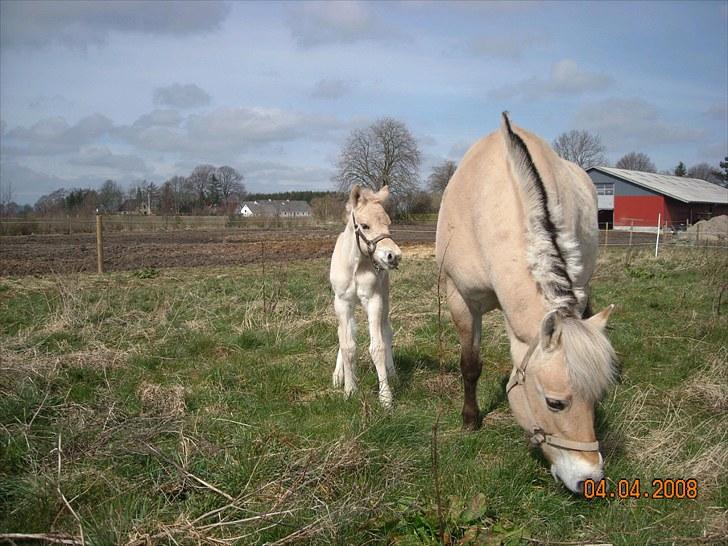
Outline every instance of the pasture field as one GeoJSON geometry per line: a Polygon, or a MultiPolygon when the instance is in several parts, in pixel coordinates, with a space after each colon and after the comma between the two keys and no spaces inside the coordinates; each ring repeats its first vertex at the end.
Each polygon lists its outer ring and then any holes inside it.
{"type": "Polygon", "coordinates": [[[620,479],[641,480],[642,490],[651,491],[653,478],[697,478],[698,499],[579,499],[555,481],[509,413],[503,386],[511,367],[501,316],[485,317],[479,401],[486,414],[482,430],[468,434],[460,430],[461,388],[456,337],[444,304],[439,322],[437,274],[431,245],[407,246],[401,268],[391,276],[395,363],[399,374],[393,410],[380,409],[362,314],[358,314],[360,391],[347,400],[330,386],[338,342],[325,258],[275,263],[112,272],[103,276],[82,273],[0,279],[0,538],[10,533],[43,534],[81,544],[391,544],[720,544],[728,534],[728,257],[724,250],[667,249],[655,260],[649,250],[603,249],[592,287],[595,309],[616,302],[609,334],[621,360],[622,379],[601,404],[596,420],[613,491],[620,479]]]}

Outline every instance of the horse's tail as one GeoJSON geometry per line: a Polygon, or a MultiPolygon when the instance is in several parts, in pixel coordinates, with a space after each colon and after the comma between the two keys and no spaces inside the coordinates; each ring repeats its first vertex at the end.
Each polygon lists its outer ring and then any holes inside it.
{"type": "Polygon", "coordinates": [[[584,295],[581,289],[575,287],[574,283],[581,271],[581,257],[576,239],[565,231],[560,206],[555,198],[550,200],[546,187],[523,138],[515,131],[510,122],[508,112],[503,112],[502,133],[510,166],[525,199],[524,207],[527,221],[528,244],[527,257],[532,274],[552,308],[558,309],[568,315],[576,315],[579,301],[584,295]]]}

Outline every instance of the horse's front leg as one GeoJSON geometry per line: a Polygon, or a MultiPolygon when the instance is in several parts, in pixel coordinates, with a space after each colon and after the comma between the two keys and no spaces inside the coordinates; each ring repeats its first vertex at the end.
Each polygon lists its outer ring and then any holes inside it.
{"type": "Polygon", "coordinates": [[[355,329],[354,310],[352,302],[335,295],[334,306],[338,321],[338,329],[339,347],[337,358],[336,367],[333,374],[333,381],[334,387],[339,388],[343,385],[345,393],[349,395],[357,389],[357,381],[355,369],[356,361],[355,329]]]}
{"type": "Polygon", "coordinates": [[[457,290],[448,283],[448,305],[460,339],[461,349],[460,367],[463,379],[464,395],[464,402],[462,412],[463,428],[474,430],[480,428],[482,420],[477,400],[477,383],[481,374],[482,366],[479,355],[481,331],[481,315],[475,313],[470,309],[457,290]]]}
{"type": "Polygon", "coordinates": [[[391,356],[391,347],[388,348],[386,338],[383,331],[386,306],[381,295],[375,294],[366,301],[366,309],[368,318],[370,338],[370,343],[369,350],[378,375],[379,391],[379,395],[380,403],[386,407],[391,407],[393,396],[388,382],[387,363],[388,352],[391,356]]]}

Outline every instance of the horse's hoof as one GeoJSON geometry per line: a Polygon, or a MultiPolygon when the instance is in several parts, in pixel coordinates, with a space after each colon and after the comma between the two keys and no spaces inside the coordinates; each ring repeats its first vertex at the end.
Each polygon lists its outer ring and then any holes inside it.
{"type": "Polygon", "coordinates": [[[343,373],[339,374],[335,373],[332,376],[333,387],[336,389],[342,388],[344,386],[344,382],[343,373]]]}
{"type": "Polygon", "coordinates": [[[482,424],[482,418],[479,414],[477,415],[463,415],[463,430],[470,431],[476,431],[480,429],[482,424]]]}

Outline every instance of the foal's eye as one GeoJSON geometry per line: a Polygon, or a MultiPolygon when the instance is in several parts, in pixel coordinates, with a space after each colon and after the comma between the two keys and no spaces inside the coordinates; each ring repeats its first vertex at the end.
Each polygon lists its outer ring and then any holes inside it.
{"type": "Polygon", "coordinates": [[[550,410],[557,412],[565,410],[569,406],[569,402],[567,400],[563,400],[548,398],[546,398],[546,403],[550,410]]]}
{"type": "Polygon", "coordinates": [[[367,224],[361,224],[360,227],[365,230],[368,230],[369,229],[369,225],[367,224]]]}

